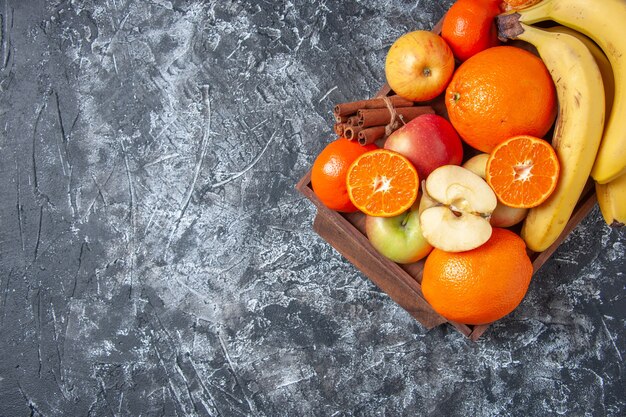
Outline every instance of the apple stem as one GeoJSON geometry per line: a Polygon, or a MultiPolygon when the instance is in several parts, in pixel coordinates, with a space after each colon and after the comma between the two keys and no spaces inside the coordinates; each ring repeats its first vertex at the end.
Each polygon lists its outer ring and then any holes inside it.
{"type": "Polygon", "coordinates": [[[406,212],[403,219],[402,220],[401,226],[404,227],[407,225],[409,218],[409,212],[406,212]]]}

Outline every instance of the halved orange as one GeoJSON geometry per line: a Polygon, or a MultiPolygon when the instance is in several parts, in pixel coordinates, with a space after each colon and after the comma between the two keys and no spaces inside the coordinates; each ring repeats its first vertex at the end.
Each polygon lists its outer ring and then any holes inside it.
{"type": "Polygon", "coordinates": [[[523,208],[530,208],[538,206],[548,198],[555,189],[559,178],[560,164],[554,148],[546,141],[532,136],[522,135],[510,138],[499,145],[493,150],[487,162],[486,171],[486,179],[496,194],[500,202],[510,207],[523,208]]]}
{"type": "Polygon", "coordinates": [[[407,158],[393,151],[382,149],[378,149],[366,153],[357,158],[351,165],[348,171],[346,182],[349,198],[358,209],[367,215],[379,217],[391,217],[401,214],[410,208],[417,198],[419,185],[419,179],[416,169],[407,158]]]}

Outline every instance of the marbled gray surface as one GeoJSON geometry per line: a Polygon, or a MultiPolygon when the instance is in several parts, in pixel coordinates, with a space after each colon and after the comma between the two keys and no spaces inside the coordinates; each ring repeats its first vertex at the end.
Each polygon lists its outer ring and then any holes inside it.
{"type": "Polygon", "coordinates": [[[426,331],[310,230],[315,209],[293,189],[316,155],[331,140],[330,111],[334,103],[370,96],[384,81],[385,51],[398,36],[412,29],[430,29],[452,0],[267,1],[133,0],[0,0],[0,416],[183,416],[360,416],[625,415],[625,232],[605,227],[596,208],[535,278],[522,305],[473,344],[448,326],[426,331]]]}

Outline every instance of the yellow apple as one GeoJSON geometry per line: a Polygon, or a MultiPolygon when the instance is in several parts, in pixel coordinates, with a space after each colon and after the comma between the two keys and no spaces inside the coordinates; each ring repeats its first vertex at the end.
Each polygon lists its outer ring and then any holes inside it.
{"type": "Polygon", "coordinates": [[[385,71],[388,84],[396,94],[413,101],[426,101],[435,98],[445,90],[452,77],[455,66],[454,57],[451,49],[442,37],[432,32],[420,30],[407,33],[396,40],[387,54],[385,66],[385,71]]]}
{"type": "MultiPolygon", "coordinates": [[[[505,228],[510,227],[520,222],[525,219],[528,213],[528,209],[522,208],[516,208],[510,207],[498,201],[497,207],[493,212],[490,219],[490,222],[493,227],[498,227],[505,228]]],[[[471,158],[463,164],[463,167],[470,170],[484,179],[486,175],[485,173],[487,161],[490,155],[485,153],[481,153],[471,158]]]]}

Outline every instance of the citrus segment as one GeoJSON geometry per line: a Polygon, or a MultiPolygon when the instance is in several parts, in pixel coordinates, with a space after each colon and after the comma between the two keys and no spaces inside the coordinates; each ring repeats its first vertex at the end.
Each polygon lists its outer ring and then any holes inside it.
{"type": "Polygon", "coordinates": [[[361,211],[371,216],[390,217],[398,215],[409,209],[416,199],[418,194],[419,182],[417,171],[407,158],[395,152],[381,149],[364,153],[353,162],[348,171],[346,185],[350,201],[361,211]]]}
{"type": "Polygon", "coordinates": [[[510,207],[527,208],[538,206],[548,198],[555,189],[559,178],[560,165],[555,151],[549,143],[541,139],[525,135],[511,138],[495,148],[487,161],[486,174],[486,179],[496,194],[500,202],[510,207]]]}

